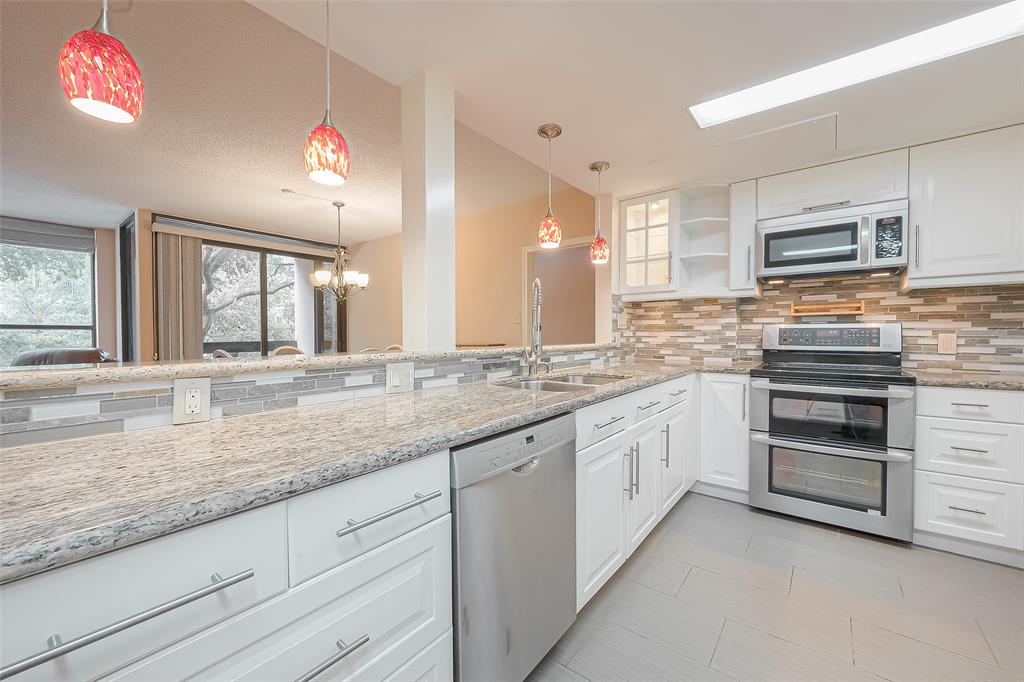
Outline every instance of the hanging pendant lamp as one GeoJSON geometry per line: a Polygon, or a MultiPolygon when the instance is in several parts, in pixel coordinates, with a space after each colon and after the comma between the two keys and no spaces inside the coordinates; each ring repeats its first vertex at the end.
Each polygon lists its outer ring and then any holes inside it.
{"type": "Polygon", "coordinates": [[[326,111],[322,123],[313,129],[307,139],[304,149],[305,168],[310,178],[317,183],[334,186],[343,184],[348,179],[350,155],[348,144],[340,132],[334,127],[330,114],[331,88],[330,67],[331,61],[330,38],[330,0],[326,0],[327,29],[326,52],[326,111]]]}
{"type": "Polygon", "coordinates": [[[366,289],[369,281],[369,274],[347,269],[347,251],[342,244],[341,235],[341,209],[345,206],[344,202],[335,201],[331,204],[337,208],[337,245],[335,249],[335,258],[330,269],[320,268],[309,274],[310,282],[314,287],[331,296],[340,303],[345,301],[353,295],[366,289]]]}
{"type": "Polygon", "coordinates": [[[546,215],[540,223],[538,230],[538,242],[541,247],[547,249],[559,248],[562,236],[561,226],[558,219],[554,217],[551,204],[551,140],[559,136],[563,130],[556,124],[544,124],[538,128],[537,132],[540,137],[547,139],[548,143],[548,210],[546,215]]]}
{"type": "Polygon", "coordinates": [[[108,17],[108,0],[103,0],[101,16],[94,26],[76,33],[65,42],[58,57],[58,78],[67,99],[74,107],[87,114],[114,123],[132,123],[138,119],[144,107],[144,86],[141,73],[132,55],[121,41],[109,34],[108,17]]]}
{"type": "Polygon", "coordinates": [[[601,235],[601,174],[610,167],[610,163],[603,161],[600,161],[590,164],[589,169],[598,174],[598,188],[596,206],[596,232],[595,237],[590,246],[590,259],[593,265],[608,263],[610,256],[610,247],[606,238],[601,235]]]}

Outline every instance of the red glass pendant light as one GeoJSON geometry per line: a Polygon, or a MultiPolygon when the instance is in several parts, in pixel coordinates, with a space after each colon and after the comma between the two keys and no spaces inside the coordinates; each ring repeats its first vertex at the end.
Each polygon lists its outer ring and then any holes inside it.
{"type": "Polygon", "coordinates": [[[58,58],[58,78],[67,100],[75,107],[86,114],[115,123],[133,123],[141,115],[144,104],[144,85],[141,73],[132,55],[121,41],[108,33],[108,0],[104,0],[101,17],[93,27],[74,34],[63,45],[58,58]]]}
{"type": "Polygon", "coordinates": [[[610,247],[608,241],[601,234],[601,174],[611,166],[607,161],[599,161],[591,164],[588,169],[598,174],[598,188],[596,206],[596,232],[595,237],[590,246],[590,259],[593,265],[608,263],[610,256],[610,247]]]}
{"type": "Polygon", "coordinates": [[[559,136],[563,130],[556,124],[544,124],[537,129],[539,136],[548,140],[548,210],[546,215],[542,220],[538,228],[538,242],[541,247],[547,249],[559,248],[562,237],[562,233],[560,221],[554,217],[551,205],[551,140],[559,136]]]}
{"type": "Polygon", "coordinates": [[[304,149],[305,168],[310,178],[317,183],[334,186],[341,185],[347,180],[349,173],[350,153],[348,145],[344,137],[332,123],[330,113],[331,82],[330,75],[331,52],[330,47],[330,0],[326,1],[327,30],[326,51],[326,111],[322,123],[314,128],[307,138],[304,149]]]}

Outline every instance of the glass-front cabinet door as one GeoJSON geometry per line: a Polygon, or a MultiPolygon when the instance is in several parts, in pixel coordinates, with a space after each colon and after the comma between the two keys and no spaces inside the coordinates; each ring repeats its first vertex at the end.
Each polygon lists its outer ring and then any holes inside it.
{"type": "Polygon", "coordinates": [[[676,236],[678,210],[676,192],[666,192],[621,201],[619,226],[622,246],[619,250],[620,276],[620,289],[622,293],[633,293],[669,291],[674,288],[673,246],[676,236]]]}

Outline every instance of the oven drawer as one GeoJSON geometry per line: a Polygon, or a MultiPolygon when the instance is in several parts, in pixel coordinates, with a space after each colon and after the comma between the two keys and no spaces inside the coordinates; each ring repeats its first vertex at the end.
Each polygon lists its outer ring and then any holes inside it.
{"type": "Polygon", "coordinates": [[[937,387],[921,387],[918,391],[917,415],[1024,424],[1024,392],[937,387]]]}
{"type": "Polygon", "coordinates": [[[1018,550],[1024,549],[1024,486],[1020,485],[924,471],[915,471],[915,529],[1018,550]]]}
{"type": "Polygon", "coordinates": [[[915,455],[915,469],[969,476],[990,480],[1012,483],[1024,483],[1024,425],[939,418],[922,416],[917,419],[917,449],[915,455]]]}

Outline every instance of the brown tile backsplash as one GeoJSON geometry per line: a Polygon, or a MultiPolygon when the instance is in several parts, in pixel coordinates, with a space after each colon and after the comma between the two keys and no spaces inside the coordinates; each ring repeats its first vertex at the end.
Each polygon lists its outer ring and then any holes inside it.
{"type": "Polygon", "coordinates": [[[668,362],[707,362],[756,361],[760,356],[761,325],[767,323],[830,322],[898,322],[903,324],[903,362],[906,367],[1024,372],[1024,284],[913,290],[900,293],[900,276],[872,277],[861,274],[792,280],[764,287],[761,298],[711,299],[636,303],[626,304],[629,329],[622,334],[635,345],[636,358],[668,362]],[[797,317],[790,315],[790,303],[853,302],[865,302],[865,314],[853,316],[797,317]],[[957,355],[938,355],[938,333],[957,332],[957,355]]]}

